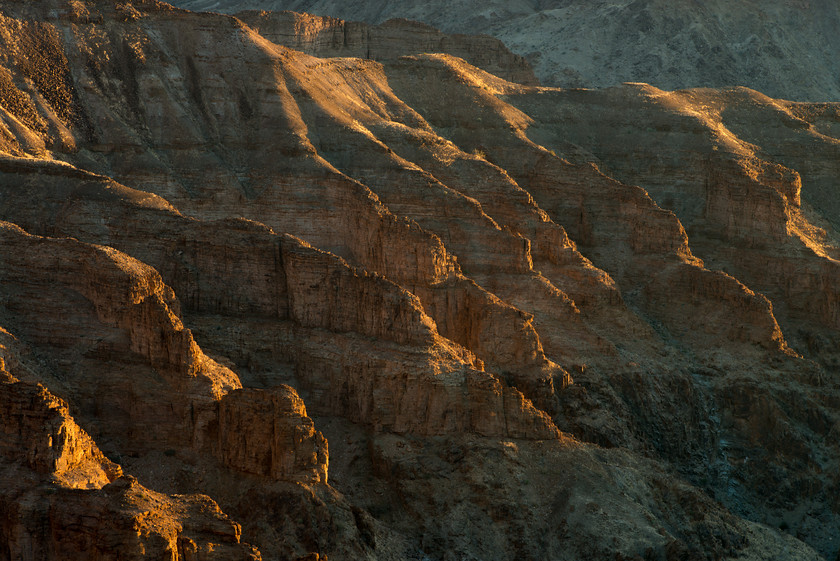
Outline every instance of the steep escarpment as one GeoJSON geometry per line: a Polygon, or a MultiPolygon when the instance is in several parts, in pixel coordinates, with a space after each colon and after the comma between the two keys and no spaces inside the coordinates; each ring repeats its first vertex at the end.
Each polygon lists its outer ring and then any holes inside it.
{"type": "Polygon", "coordinates": [[[215,502],[204,496],[165,496],[142,487],[134,477],[124,475],[121,467],[105,457],[91,437],[78,425],[70,414],[67,403],[53,395],[42,385],[17,380],[8,370],[31,376],[18,355],[22,343],[3,328],[0,332],[0,401],[2,405],[4,429],[0,441],[0,463],[3,467],[3,491],[0,496],[0,531],[5,559],[62,559],[70,555],[139,558],[149,554],[174,557],[194,555],[209,559],[260,559],[259,551],[240,542],[241,528],[221,512],[215,502]]]}
{"type": "MultiPolygon", "coordinates": [[[[510,409],[517,399],[481,370],[481,363],[467,350],[441,338],[432,319],[424,313],[419,299],[382,277],[354,270],[334,255],[317,250],[291,236],[280,237],[264,226],[241,220],[207,224],[185,218],[164,205],[146,205],[142,194],[92,176],[80,175],[75,184],[66,174],[60,183],[38,187],[41,202],[22,211],[17,203],[22,193],[17,184],[3,182],[3,191],[9,204],[2,209],[3,216],[57,233],[82,237],[119,247],[161,267],[193,314],[212,324],[226,317],[239,317],[238,329],[263,330],[270,320],[277,339],[265,341],[260,337],[236,343],[240,348],[226,352],[246,365],[258,366],[260,351],[288,357],[295,370],[313,371],[309,376],[298,375],[302,385],[328,386],[313,402],[326,410],[341,401],[370,401],[377,395],[386,402],[372,408],[354,409],[355,420],[379,425],[382,408],[404,420],[396,424],[422,431],[449,432],[448,426],[479,428],[485,415],[469,412],[492,403],[490,417],[498,417],[482,430],[488,434],[506,434],[505,423],[517,423],[511,415],[529,415],[529,407],[510,409]],[[312,330],[325,330],[347,340],[349,356],[354,341],[385,362],[371,363],[361,355],[327,377],[336,364],[329,357],[341,348],[332,349],[326,354],[308,340],[319,335],[312,330]],[[394,386],[394,394],[387,396],[374,388],[398,371],[398,364],[419,360],[429,363],[430,371],[405,387],[394,386]],[[466,384],[480,392],[491,391],[479,404],[464,403],[457,388],[466,384]],[[423,408],[423,400],[433,399],[436,405],[409,413],[394,402],[410,398],[423,408]],[[467,417],[459,420],[429,418],[463,406],[467,417]],[[468,375],[462,373],[445,381],[434,373],[440,369],[474,371],[468,375]],[[364,337],[390,343],[390,349],[374,350],[364,337]],[[71,214],[53,204],[57,201],[73,200],[75,209],[71,214]],[[109,224],[101,233],[91,232],[86,223],[109,224]],[[196,294],[212,294],[213,301],[203,302],[196,294]],[[180,264],[170,262],[173,253],[179,256],[180,264]],[[126,223],[134,223],[141,231],[125,227],[126,223]],[[241,283],[243,274],[253,280],[241,283]],[[419,395],[410,388],[417,383],[419,395]],[[395,364],[384,371],[383,364],[395,364]]],[[[552,438],[554,429],[537,415],[535,437],[552,438]]],[[[209,334],[205,339],[213,346],[228,346],[230,339],[209,334]]]]}
{"type": "Polygon", "coordinates": [[[19,461],[25,458],[26,467],[42,476],[51,476],[62,485],[69,488],[101,488],[121,475],[120,467],[107,459],[92,440],[75,422],[70,415],[66,403],[52,395],[43,386],[21,382],[10,375],[4,368],[2,403],[6,434],[2,444],[2,454],[7,461],[19,461]]]}
{"type": "Polygon", "coordinates": [[[748,86],[775,97],[805,101],[840,100],[837,63],[831,55],[838,47],[835,31],[840,17],[837,4],[828,0],[801,2],[770,1],[734,5],[720,0],[702,2],[572,0],[517,3],[494,0],[481,4],[419,1],[406,1],[396,4],[382,0],[361,0],[349,3],[330,0],[177,0],[174,4],[193,10],[208,10],[234,13],[243,10],[291,10],[364,21],[373,24],[397,17],[420,21],[451,33],[486,33],[502,40],[514,52],[526,58],[543,84],[562,87],[608,87],[626,81],[644,81],[663,88],[748,86]]]}
{"type": "MultiPolygon", "coordinates": [[[[497,99],[492,93],[506,93],[506,86],[488,75],[474,72],[455,59],[438,56],[425,56],[398,62],[393,72],[404,79],[405,88],[399,92],[418,106],[428,107],[434,124],[457,144],[484,151],[488,159],[504,168],[533,195],[534,199],[557,223],[564,224],[592,260],[629,288],[646,286],[654,277],[671,284],[688,269],[697,269],[694,275],[710,277],[700,286],[712,286],[715,273],[705,270],[690,250],[685,231],[673,213],[657,205],[647,192],[638,187],[622,184],[604,175],[592,165],[573,165],[532,141],[526,134],[534,123],[529,115],[497,99]],[[425,79],[434,79],[448,92],[447,100],[460,95],[469,111],[451,112],[448,104],[416,87],[416,83],[425,79]],[[476,95],[486,98],[485,104],[467,104],[466,99],[476,95]],[[486,128],[474,129],[469,122],[481,121],[486,128]],[[466,79],[468,88],[461,86],[466,79]]],[[[764,336],[765,345],[779,347],[781,335],[768,308],[764,310],[764,321],[769,327],[764,336]]],[[[736,284],[723,283],[733,293],[726,298],[734,303],[740,290],[736,284]]],[[[693,323],[713,319],[703,313],[685,317],[693,323]]],[[[720,324],[706,327],[708,333],[720,333],[720,324]]],[[[734,305],[729,312],[740,316],[740,306],[734,305]]],[[[675,290],[671,297],[681,298],[686,292],[675,290]]]]}
{"type": "Polygon", "coordinates": [[[538,85],[537,80],[528,62],[522,57],[511,53],[501,41],[486,35],[447,35],[430,26],[418,22],[400,18],[392,19],[377,25],[293,12],[242,11],[237,13],[237,17],[273,43],[319,57],[353,57],[380,61],[393,60],[401,56],[427,52],[443,52],[462,58],[476,66],[510,81],[530,85],[538,85]]]}
{"type": "Polygon", "coordinates": [[[619,178],[644,186],[661,203],[672,208],[686,227],[697,255],[730,273],[776,301],[776,314],[790,338],[810,329],[805,325],[817,322],[833,331],[837,326],[833,290],[835,280],[834,239],[821,225],[834,220],[833,198],[828,195],[825,170],[813,171],[791,139],[797,138],[815,154],[826,154],[825,162],[832,162],[838,140],[820,133],[788,110],[789,104],[776,102],[749,90],[691,90],[669,93],[636,84],[610,90],[564,96],[568,103],[555,104],[556,98],[522,98],[522,108],[551,103],[552,126],[535,125],[533,138],[562,151],[558,138],[586,149],[599,164],[619,178]],[[598,122],[575,116],[578,102],[593,103],[604,109],[598,122]],[[626,152],[615,141],[617,131],[637,137],[633,153],[626,152]],[[652,123],[659,134],[642,134],[637,122],[652,123]],[[801,285],[811,295],[796,294],[801,285]],[[608,109],[623,104],[622,112],[608,109]]]}
{"type": "MultiPolygon", "coordinates": [[[[94,104],[102,114],[96,133],[107,147],[109,136],[122,135],[121,127],[140,122],[131,134],[151,141],[141,154],[126,152],[126,146],[109,151],[110,169],[121,180],[132,183],[140,181],[186,212],[209,218],[248,216],[277,230],[291,233],[403,284],[436,284],[459,273],[449,252],[438,237],[461,239],[448,223],[413,220],[430,214],[437,202],[427,198],[414,208],[406,222],[385,209],[369,189],[342,173],[315,151],[309,130],[326,132],[331,126],[338,135],[347,125],[347,117],[331,115],[323,128],[312,126],[315,116],[304,115],[307,91],[298,91],[311,67],[323,66],[321,62],[270,44],[243,27],[229,27],[232,20],[217,18],[222,27],[212,28],[221,52],[247,44],[251,69],[227,63],[229,76],[219,82],[212,67],[226,56],[198,59],[180,52],[177,46],[184,37],[173,29],[152,41],[138,23],[128,22],[146,55],[127,50],[121,60],[101,57],[82,39],[78,45],[79,67],[86,69],[90,95],[103,95],[110,102],[94,104]],[[120,73],[123,66],[134,69],[138,104],[125,106],[125,93],[97,77],[99,72],[120,73]],[[178,76],[179,93],[172,95],[154,85],[170,81],[169,73],[178,76]],[[154,53],[167,61],[161,66],[142,63],[154,53]],[[242,100],[229,111],[215,111],[230,99],[242,100]],[[204,150],[193,141],[208,133],[204,150]],[[248,123],[275,123],[270,127],[252,127],[248,123]],[[286,132],[280,136],[271,132],[275,126],[286,132]],[[160,105],[161,93],[171,111],[160,105]],[[406,246],[416,248],[408,254],[399,249],[406,246]],[[272,204],[282,196],[285,205],[272,204]],[[153,160],[173,165],[149,164],[153,160]],[[189,93],[201,91],[201,99],[189,93]]],[[[526,243],[494,227],[471,228],[469,234],[488,249],[465,258],[487,266],[497,254],[504,254],[518,272],[529,268],[526,243]]],[[[409,185],[432,181],[403,162],[385,162],[409,185]]],[[[439,184],[437,189],[449,198],[440,204],[471,204],[439,184]]],[[[398,119],[419,126],[408,107],[398,119]]],[[[110,52],[120,53],[120,37],[107,38],[112,44],[110,52]]],[[[182,16],[199,22],[213,17],[189,14],[182,16]]],[[[479,222],[488,220],[479,210],[472,210],[479,222]]],[[[312,86],[323,91],[327,82],[322,79],[312,86]]],[[[357,112],[371,114],[371,108],[360,107],[357,112]]],[[[352,97],[343,100],[345,107],[352,103],[352,97]]],[[[369,100],[370,106],[379,105],[376,98],[369,100]]],[[[376,68],[366,65],[365,74],[376,68]]],[[[550,387],[541,393],[551,395],[550,387]]]]}
{"type": "Polygon", "coordinates": [[[377,559],[679,557],[816,559],[837,554],[827,527],[836,524],[833,430],[838,426],[833,281],[835,229],[831,220],[832,106],[783,103],[741,90],[663,91],[637,84],[600,91],[570,91],[511,83],[448,54],[396,55],[398,35],[369,30],[357,45],[350,24],[289,14],[252,14],[254,21],[182,11],[157,2],[51,2],[4,4],[2,72],[3,153],[0,157],[0,323],[7,332],[8,406],[47,426],[21,425],[0,448],[9,468],[25,475],[0,506],[4,535],[35,536],[44,543],[116,556],[145,547],[186,557],[224,551],[227,557],[377,559]],[[378,41],[395,56],[326,59],[378,41]],[[88,542],[53,531],[45,516],[96,537],[88,542]],[[289,26],[312,25],[294,36],[309,55],[278,44],[289,26]],[[72,513],[96,511],[116,526],[76,524],[72,513]],[[59,81],[66,95],[46,94],[59,81]],[[769,481],[782,498],[764,493],[769,481]]]}
{"type": "Polygon", "coordinates": [[[31,344],[50,350],[50,358],[63,371],[58,376],[62,390],[80,404],[100,433],[107,435],[110,431],[133,436],[141,450],[151,440],[163,443],[190,443],[201,439],[201,425],[211,413],[210,403],[241,384],[235,374],[204,356],[177,315],[178,305],[173,294],[153,269],[108,247],[83,245],[76,241],[35,237],[8,223],[3,223],[2,277],[7,298],[3,307],[3,322],[31,344]],[[108,377],[100,380],[85,375],[89,363],[102,356],[119,358],[108,377]],[[138,375],[146,378],[145,383],[138,383],[138,375]]]}
{"type": "MultiPolygon", "coordinates": [[[[73,239],[38,238],[4,222],[3,262],[5,299],[2,314],[12,344],[26,352],[4,356],[6,365],[28,381],[6,386],[10,435],[19,434],[2,446],[23,478],[13,485],[2,503],[3,515],[20,522],[9,530],[8,544],[26,558],[51,558],[51,551],[78,551],[82,554],[134,555],[133,551],[217,551],[224,559],[234,555],[259,555],[249,547],[239,547],[241,529],[206,498],[169,499],[128,480],[119,483],[120,467],[104,457],[90,437],[69,417],[67,405],[35,382],[46,383],[71,403],[77,417],[108,454],[155,486],[168,487],[171,483],[144,472],[144,457],[166,458],[177,466],[201,465],[219,483],[248,474],[259,476],[250,486],[279,485],[286,498],[297,501],[298,512],[311,512],[317,502],[295,485],[327,481],[327,445],[291,388],[266,392],[271,408],[266,412],[263,400],[227,394],[240,386],[238,376],[205,356],[173,311],[178,301],[153,269],[113,249],[83,244],[73,239]],[[65,487],[102,488],[104,495],[92,493],[72,499],[62,495],[43,500],[41,495],[56,493],[47,489],[27,490],[37,474],[65,487]],[[72,517],[99,510],[113,518],[117,527],[85,522],[78,534],[60,529],[80,526],[72,517]],[[244,439],[238,428],[259,418],[267,430],[244,439]],[[40,534],[42,516],[59,524],[48,539],[40,534]],[[270,467],[263,471],[261,457],[266,446],[271,446],[270,467]],[[29,538],[44,544],[45,551],[26,549],[29,538]],[[145,531],[136,516],[148,517],[153,530],[145,531]],[[21,418],[33,421],[15,430],[21,418]],[[29,279],[22,281],[21,269],[28,269],[29,279]]],[[[284,543],[284,554],[305,553],[307,545],[288,538],[284,543]]],[[[187,486],[168,490],[177,494],[211,490],[191,480],[187,486]]],[[[261,548],[269,555],[279,555],[276,545],[261,539],[261,548]]],[[[239,511],[237,500],[221,495],[227,508],[239,511]]],[[[253,516],[245,519],[247,531],[260,522],[253,516]]],[[[332,518],[323,521],[329,529],[332,518]]]]}

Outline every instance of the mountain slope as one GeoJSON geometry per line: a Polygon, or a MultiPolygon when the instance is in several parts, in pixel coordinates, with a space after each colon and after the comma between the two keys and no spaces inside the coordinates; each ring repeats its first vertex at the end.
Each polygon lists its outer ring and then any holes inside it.
{"type": "MultiPolygon", "coordinates": [[[[216,534],[237,554],[289,560],[315,554],[339,559],[692,557],[820,559],[835,555],[837,447],[837,266],[833,217],[834,105],[784,103],[745,89],[665,92],[642,84],[595,91],[571,91],[509,83],[448,54],[423,54],[383,60],[320,58],[278,45],[234,17],[186,12],[152,0],[123,4],[54,1],[3,5],[0,188],[0,319],[6,393],[40,383],[65,403],[82,464],[104,494],[113,489],[180,515],[162,524],[160,550],[179,555],[217,548],[216,534]],[[179,534],[174,528],[212,528],[234,522],[223,531],[179,534]]],[[[68,484],[18,451],[26,427],[3,433],[4,462],[27,482],[0,497],[0,532],[9,552],[21,551],[68,484]],[[40,504],[18,525],[14,514],[40,504]]],[[[87,532],[114,556],[131,553],[133,535],[91,526],[87,532]]],[[[98,488],[78,500],[99,501],[98,488]]]]}
{"type": "Polygon", "coordinates": [[[194,10],[209,10],[233,13],[243,10],[291,10],[378,24],[390,18],[407,18],[427,23],[449,33],[485,33],[502,40],[512,51],[528,59],[543,84],[564,87],[607,87],[626,81],[642,81],[664,88],[747,86],[774,97],[804,101],[840,101],[840,68],[834,55],[840,47],[836,31],[840,23],[840,9],[835,1],[819,0],[788,2],[783,0],[726,2],[717,0],[703,2],[647,0],[565,0],[466,2],[450,2],[361,0],[336,2],[329,0],[178,0],[175,4],[194,10]]]}

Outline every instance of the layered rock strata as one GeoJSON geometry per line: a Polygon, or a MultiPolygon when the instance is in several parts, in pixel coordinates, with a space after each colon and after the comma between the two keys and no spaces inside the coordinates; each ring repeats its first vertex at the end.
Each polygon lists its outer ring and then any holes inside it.
{"type": "Polygon", "coordinates": [[[219,449],[224,463],[241,471],[281,479],[314,483],[327,481],[328,450],[326,439],[314,429],[314,422],[307,416],[303,402],[292,388],[282,386],[272,391],[243,389],[226,395],[220,402],[219,429],[219,449]]]}
{"type": "Polygon", "coordinates": [[[477,6],[468,2],[453,4],[443,1],[406,1],[396,4],[382,0],[366,0],[349,3],[330,0],[177,0],[175,4],[189,9],[233,13],[243,10],[289,10],[364,21],[374,25],[394,17],[415,19],[450,33],[487,33],[503,41],[514,52],[527,58],[543,84],[566,88],[604,88],[626,81],[644,81],[666,89],[745,85],[777,98],[819,102],[840,100],[837,62],[829,55],[839,47],[833,30],[840,20],[837,4],[828,0],[813,0],[807,3],[770,0],[758,5],[738,5],[712,0],[699,5],[691,2],[578,0],[520,3],[493,0],[477,6]]]}
{"type": "Polygon", "coordinates": [[[2,223],[2,277],[6,299],[2,311],[5,322],[30,344],[49,349],[49,357],[61,371],[56,376],[61,392],[80,406],[84,416],[95,426],[97,434],[124,434],[141,450],[155,441],[157,446],[173,444],[201,446],[207,424],[215,415],[216,401],[227,392],[241,386],[236,374],[204,355],[178,316],[179,306],[174,294],[153,269],[109,247],[86,245],[70,239],[52,239],[33,236],[8,223],[2,223]],[[100,361],[106,356],[113,364],[109,377],[97,380],[85,375],[85,369],[100,361]]]}
{"type": "Polygon", "coordinates": [[[0,434],[0,464],[3,468],[2,489],[0,496],[0,537],[4,545],[4,559],[64,559],[70,556],[139,559],[151,554],[171,558],[224,559],[261,559],[255,548],[240,543],[241,528],[221,512],[215,502],[204,496],[166,496],[146,489],[102,453],[93,440],[73,419],[66,402],[54,396],[42,385],[19,381],[6,370],[6,363],[19,370],[20,362],[12,351],[18,342],[7,330],[0,331],[0,400],[3,430],[0,434]]]}
{"type": "MultiPolygon", "coordinates": [[[[353,269],[336,256],[315,249],[289,235],[280,237],[261,225],[240,220],[207,225],[184,218],[165,205],[119,185],[108,184],[89,176],[75,188],[67,177],[55,192],[44,191],[41,205],[29,206],[29,215],[14,203],[21,194],[16,185],[3,183],[8,203],[1,212],[19,222],[59,233],[80,236],[127,250],[160,267],[187,303],[192,313],[251,317],[260,330],[266,321],[289,322],[268,328],[278,333],[274,342],[243,341],[232,357],[254,365],[253,354],[269,351],[292,362],[297,370],[315,371],[318,375],[299,375],[303,387],[332,385],[346,389],[349,380],[362,372],[361,386],[353,386],[350,395],[361,404],[353,418],[375,425],[395,425],[380,418],[383,411],[392,417],[402,398],[416,400],[439,385],[448,389],[421,413],[400,413],[399,429],[438,433],[453,431],[445,417],[451,411],[463,407],[459,386],[476,387],[471,391],[492,392],[477,404],[466,403],[467,412],[494,402],[488,417],[499,419],[483,426],[482,415],[467,413],[467,417],[453,422],[452,428],[478,430],[487,434],[507,435],[506,427],[535,425],[534,438],[555,438],[556,429],[511,389],[503,387],[468,350],[442,338],[417,298],[384,278],[353,269]],[[325,355],[307,340],[317,335],[311,330],[326,330],[333,334],[348,333],[348,347],[359,335],[392,343],[390,352],[380,353],[395,370],[386,369],[387,375],[361,355],[354,360],[344,361],[344,370],[325,376],[337,362],[325,355]],[[372,389],[407,366],[396,366],[425,356],[430,370],[403,389],[396,385],[391,396],[372,389]],[[69,195],[76,208],[69,221],[52,203],[69,195]],[[152,226],[158,242],[149,244],[146,234],[117,225],[126,220],[143,229],[152,226]],[[444,370],[463,373],[436,382],[437,360],[444,370]],[[98,232],[89,225],[112,219],[112,227],[98,232]],[[376,395],[386,400],[375,407],[361,406],[376,395]],[[210,235],[218,239],[219,246],[205,243],[210,235]],[[180,258],[174,264],[169,260],[173,252],[180,258]],[[245,273],[251,281],[239,283],[245,273]],[[122,207],[122,215],[110,209],[122,207]],[[197,297],[206,294],[209,302],[197,297]]],[[[345,391],[328,387],[318,393],[314,403],[325,410],[348,397],[345,391]]],[[[226,346],[225,339],[211,336],[207,340],[217,346],[226,346]]],[[[533,360],[532,356],[510,356],[510,362],[533,360]]],[[[529,436],[528,428],[511,428],[519,436],[529,436]]],[[[490,297],[473,286],[469,285],[485,300],[490,297]]],[[[548,372],[546,384],[554,384],[548,372]]],[[[480,300],[472,305],[479,308],[484,302],[480,300]]],[[[462,324],[470,322],[469,316],[461,319],[462,324]]],[[[490,301],[503,310],[503,303],[490,301]]],[[[362,339],[356,344],[368,346],[362,339]]]]}
{"type": "Polygon", "coordinates": [[[52,395],[42,386],[21,382],[3,370],[3,381],[2,394],[4,437],[2,443],[2,455],[9,461],[25,459],[25,467],[42,476],[52,476],[56,483],[68,488],[85,489],[98,489],[110,483],[122,474],[120,467],[106,458],[85,431],[80,428],[71,417],[66,403],[52,395]]]}
{"type": "Polygon", "coordinates": [[[531,85],[539,85],[527,60],[510,52],[501,41],[486,35],[445,34],[430,26],[418,22],[400,18],[392,19],[377,25],[293,12],[242,11],[237,13],[236,17],[276,44],[319,57],[353,57],[380,61],[396,59],[400,56],[428,52],[444,52],[464,59],[476,66],[513,82],[531,85]]]}
{"type": "MultiPolygon", "coordinates": [[[[236,18],[180,11],[158,2],[50,2],[2,6],[0,173],[0,322],[25,348],[6,368],[30,390],[40,383],[66,402],[75,422],[130,478],[102,480],[94,451],[61,456],[68,482],[87,472],[102,487],[74,503],[61,492],[62,518],[111,489],[124,505],[141,505],[158,551],[204,554],[221,542],[246,556],[251,542],[268,558],[446,558],[767,557],[770,551],[805,560],[834,555],[836,546],[822,529],[835,523],[832,436],[838,423],[834,360],[833,240],[838,238],[831,220],[832,108],[776,102],[741,90],[668,92],[637,84],[593,93],[512,84],[445,53],[368,60],[317,58],[279,45],[236,18]],[[236,523],[203,499],[174,497],[206,492],[236,523]],[[776,123],[763,141],[756,117],[776,123]],[[769,480],[784,500],[762,492],[769,480]],[[219,524],[218,540],[199,537],[219,524]]],[[[4,528],[39,536],[60,510],[29,499],[3,503],[4,528]],[[24,525],[5,524],[25,505],[24,525]]],[[[134,552],[142,540],[105,528],[93,551],[134,552]]],[[[41,495],[41,475],[11,451],[10,468],[29,474],[19,489],[41,495]]],[[[133,507],[116,511],[106,502],[94,507],[114,520],[135,520],[133,507]]],[[[23,437],[14,436],[4,451],[18,450],[23,437]]],[[[14,407],[40,407],[15,396],[14,407]]]]}

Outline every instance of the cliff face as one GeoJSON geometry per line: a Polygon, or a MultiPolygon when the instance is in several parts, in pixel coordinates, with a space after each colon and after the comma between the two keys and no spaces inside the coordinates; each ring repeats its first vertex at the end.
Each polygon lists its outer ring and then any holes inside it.
{"type": "Polygon", "coordinates": [[[746,89],[664,92],[648,86],[629,85],[600,92],[563,94],[552,100],[523,96],[521,107],[546,106],[563,98],[564,102],[554,104],[550,125],[539,124],[532,129],[533,137],[561,151],[569,142],[590,153],[590,159],[623,180],[644,186],[655,197],[671,207],[686,227],[696,254],[707,262],[727,271],[776,302],[776,315],[796,348],[805,348],[809,326],[815,322],[825,326],[837,325],[834,298],[835,243],[832,232],[836,221],[835,199],[828,194],[825,166],[835,166],[836,140],[821,133],[815,125],[797,116],[793,108],[808,115],[805,104],[781,103],[746,89]],[[597,122],[578,113],[579,103],[597,105],[601,117],[597,122]],[[616,130],[639,139],[629,153],[616,141],[616,130]],[[827,161],[817,169],[805,163],[802,146],[827,161]],[[638,122],[652,124],[660,134],[643,134],[638,122]],[[819,226],[830,222],[828,230],[819,226]]]}
{"type": "Polygon", "coordinates": [[[382,61],[395,60],[401,56],[429,52],[443,52],[462,58],[474,65],[507,80],[528,85],[539,85],[528,62],[522,57],[511,53],[501,41],[486,35],[445,34],[430,26],[414,21],[398,18],[376,25],[293,12],[270,12],[253,10],[237,12],[236,16],[267,39],[276,44],[319,57],[352,57],[382,61]]]}
{"type": "Polygon", "coordinates": [[[837,60],[831,54],[839,47],[835,30],[840,19],[837,3],[828,0],[747,2],[736,5],[720,0],[702,2],[650,0],[549,0],[514,3],[498,0],[483,3],[406,0],[398,4],[382,0],[333,1],[328,0],[176,0],[175,5],[190,9],[233,13],[243,10],[289,10],[345,18],[377,24],[391,18],[409,18],[451,33],[485,33],[500,39],[515,53],[526,58],[543,84],[562,87],[608,87],[626,81],[643,81],[664,88],[748,86],[775,97],[805,101],[840,101],[837,60]]]}
{"type": "Polygon", "coordinates": [[[65,380],[64,389],[92,419],[99,432],[106,435],[112,430],[136,440],[135,446],[142,449],[150,439],[172,444],[189,445],[200,440],[202,418],[210,414],[210,403],[241,384],[234,373],[204,356],[177,316],[178,306],[173,294],[153,269],[111,248],[85,245],[73,240],[35,237],[8,223],[2,223],[4,293],[9,297],[4,309],[4,323],[26,340],[46,350],[61,371],[56,377],[65,380]],[[86,374],[91,365],[104,357],[112,357],[113,366],[109,376],[102,379],[86,374]]]}
{"type": "MultiPolygon", "coordinates": [[[[828,527],[836,523],[837,402],[836,195],[830,186],[837,162],[834,106],[784,103],[743,89],[666,92],[640,83],[598,91],[572,91],[510,83],[449,54],[415,54],[419,48],[485,45],[484,39],[448,38],[403,22],[375,28],[292,14],[198,15],[153,2],[51,2],[10,2],[0,10],[0,314],[4,409],[0,461],[21,478],[0,497],[0,528],[9,547],[0,558],[54,558],[63,549],[107,558],[130,557],[143,548],[174,558],[313,558],[392,559],[431,558],[764,558],[779,550],[795,560],[836,554],[828,527]],[[784,499],[763,492],[770,483],[784,499]]],[[[501,67],[507,54],[489,49],[501,67]]]]}
{"type": "MultiPolygon", "coordinates": [[[[155,199],[149,205],[140,193],[90,175],[79,174],[75,182],[67,169],[58,183],[33,188],[41,194],[38,204],[18,205],[22,193],[16,182],[3,182],[4,212],[17,215],[18,222],[34,227],[46,220],[51,234],[79,235],[129,251],[158,266],[187,304],[188,313],[196,314],[196,326],[217,324],[220,317],[239,317],[239,329],[261,330],[269,320],[279,340],[264,340],[259,334],[235,342],[237,349],[226,348],[233,342],[225,336],[204,335],[212,346],[220,346],[247,363],[257,361],[259,353],[268,351],[292,361],[296,369],[313,372],[301,377],[299,384],[325,387],[323,401],[314,401],[326,411],[349,396],[363,403],[384,400],[381,406],[352,409],[353,419],[375,425],[402,425],[401,429],[449,433],[448,422],[461,429],[471,426],[489,434],[506,435],[508,410],[519,414],[512,394],[508,400],[492,376],[481,372],[482,364],[470,351],[442,338],[417,298],[384,277],[355,270],[337,256],[315,249],[290,235],[278,236],[266,227],[240,220],[206,224],[185,218],[155,199]],[[405,380],[388,395],[376,388],[414,361],[427,362],[430,368],[405,388],[405,380]],[[492,397],[482,397],[480,404],[463,403],[459,387],[475,385],[484,393],[488,383],[492,397]],[[334,340],[346,339],[346,346],[326,350],[310,340],[318,337],[318,329],[334,333],[334,340]],[[456,421],[432,418],[464,406],[466,417],[456,421]],[[497,419],[483,428],[475,410],[489,406],[488,416],[497,419]],[[74,200],[72,219],[54,206],[59,201],[74,200]],[[375,338],[387,344],[385,348],[374,351],[367,338],[375,338]],[[400,400],[409,400],[423,409],[407,410],[400,400]],[[352,347],[361,345],[370,349],[354,357],[352,347]],[[434,372],[441,368],[452,373],[445,381],[434,372]],[[90,231],[95,223],[105,226],[100,234],[90,231]],[[345,356],[338,364],[330,357],[337,352],[345,356]],[[372,364],[367,353],[382,357],[372,364]],[[432,398],[436,406],[422,405],[432,398]],[[208,294],[206,301],[196,295],[208,294]]],[[[473,308],[499,308],[502,318],[486,322],[504,331],[518,328],[503,319],[507,307],[463,279],[454,281],[471,289],[465,294],[450,290],[456,303],[477,291],[480,295],[473,308]]],[[[545,418],[535,436],[550,438],[556,432],[545,418]]],[[[545,383],[552,389],[551,366],[540,351],[542,362],[548,364],[545,383]]],[[[538,345],[520,362],[533,363],[539,349],[538,345]]],[[[525,416],[537,412],[522,405],[525,416]]],[[[470,316],[465,316],[461,324],[471,324],[470,316]]],[[[508,359],[517,364],[517,356],[508,359]]]]}
{"type": "Polygon", "coordinates": [[[328,455],[327,443],[322,434],[315,431],[313,421],[306,416],[306,410],[303,402],[293,389],[287,386],[281,386],[272,392],[245,389],[229,394],[220,401],[219,448],[223,462],[243,472],[308,483],[327,482],[328,455]]]}
{"type": "Polygon", "coordinates": [[[96,446],[91,439],[75,422],[70,415],[66,403],[49,393],[43,386],[23,383],[13,377],[4,370],[3,393],[2,397],[5,433],[3,443],[3,455],[7,461],[25,461],[25,466],[41,476],[53,476],[62,485],[69,488],[96,489],[108,484],[121,475],[120,467],[107,459],[96,446]]]}
{"type": "Polygon", "coordinates": [[[73,419],[66,402],[50,393],[43,385],[19,381],[8,370],[31,374],[31,370],[23,366],[17,355],[20,342],[7,330],[0,330],[0,404],[2,408],[3,431],[0,440],[0,464],[3,468],[2,489],[0,496],[0,529],[5,559],[64,559],[71,555],[107,559],[140,559],[150,555],[178,559],[260,559],[259,551],[240,543],[241,527],[227,517],[209,497],[199,495],[171,497],[147,490],[102,453],[93,440],[73,419]]]}

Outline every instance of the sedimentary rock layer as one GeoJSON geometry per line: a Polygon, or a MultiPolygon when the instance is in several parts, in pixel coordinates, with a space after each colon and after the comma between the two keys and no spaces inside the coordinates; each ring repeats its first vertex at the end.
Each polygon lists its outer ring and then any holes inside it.
{"type": "Polygon", "coordinates": [[[643,81],[664,88],[749,86],[775,97],[815,102],[840,100],[837,62],[831,54],[838,46],[835,30],[840,17],[837,4],[829,0],[813,0],[806,2],[765,1],[760,4],[733,4],[720,0],[701,3],[654,0],[572,0],[517,3],[495,0],[481,4],[418,0],[395,3],[382,0],[360,0],[352,2],[327,0],[177,0],[174,4],[191,9],[233,13],[243,10],[292,10],[377,24],[391,18],[407,18],[438,27],[448,33],[486,33],[502,40],[513,52],[526,58],[543,84],[562,87],[608,87],[626,81],[643,81]]]}
{"type": "Polygon", "coordinates": [[[277,44],[287,27],[311,22],[299,45],[318,55],[349,31],[347,49],[387,48],[399,36],[369,29],[357,45],[348,24],[293,15],[252,14],[252,23],[216,14],[194,14],[152,1],[4,3],[0,47],[0,323],[7,332],[3,400],[47,424],[43,432],[11,415],[2,461],[23,479],[0,509],[5,535],[35,536],[51,549],[75,542],[42,520],[68,520],[88,508],[122,528],[148,525],[153,546],[110,526],[85,529],[92,540],[73,547],[116,557],[139,550],[248,557],[258,548],[265,558],[329,557],[360,559],[461,558],[754,557],[780,551],[793,558],[831,557],[837,550],[824,528],[834,523],[837,405],[834,190],[836,107],[782,102],[743,89],[666,92],[640,83],[592,92],[513,84],[449,54],[324,59],[277,44]]]}

